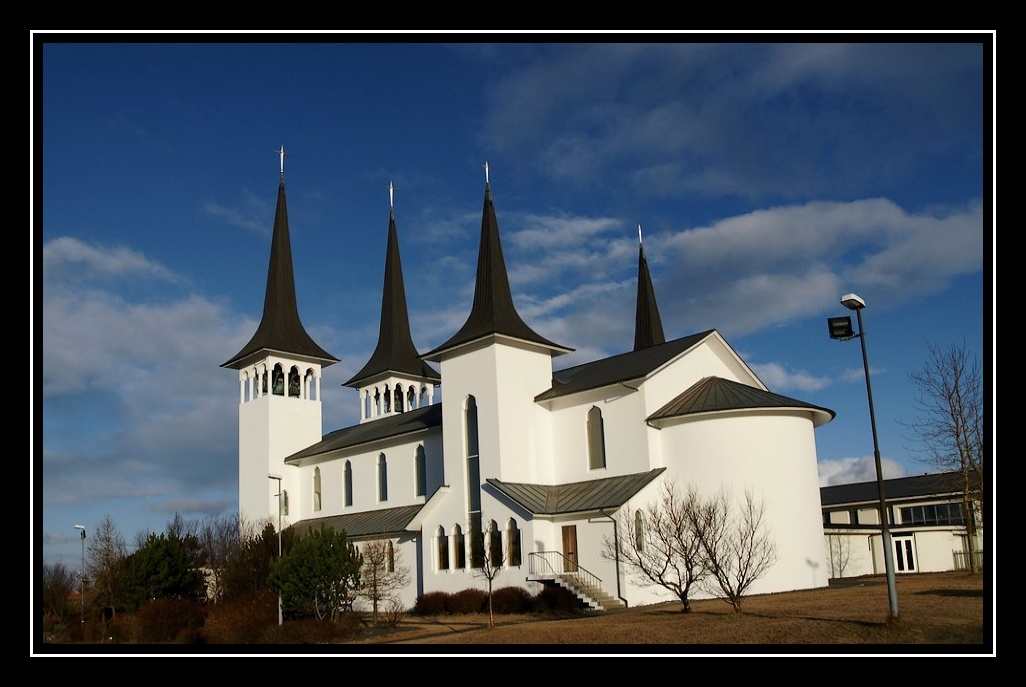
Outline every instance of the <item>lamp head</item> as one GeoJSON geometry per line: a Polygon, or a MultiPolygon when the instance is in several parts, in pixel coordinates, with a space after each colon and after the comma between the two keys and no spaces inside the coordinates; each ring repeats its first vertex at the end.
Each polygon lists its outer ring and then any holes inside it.
{"type": "Polygon", "coordinates": [[[851,310],[859,310],[866,307],[866,303],[861,297],[854,293],[848,293],[841,297],[840,302],[843,306],[851,310]]]}
{"type": "Polygon", "coordinates": [[[274,473],[268,473],[268,478],[280,481],[283,479],[282,475],[281,475],[274,473]]]}

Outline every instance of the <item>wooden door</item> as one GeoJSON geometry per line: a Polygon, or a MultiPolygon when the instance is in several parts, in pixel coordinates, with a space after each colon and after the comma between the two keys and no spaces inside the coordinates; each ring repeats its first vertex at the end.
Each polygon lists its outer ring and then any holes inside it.
{"type": "Polygon", "coordinates": [[[577,545],[576,526],[562,526],[562,538],[565,572],[576,572],[578,568],[578,552],[577,545]]]}

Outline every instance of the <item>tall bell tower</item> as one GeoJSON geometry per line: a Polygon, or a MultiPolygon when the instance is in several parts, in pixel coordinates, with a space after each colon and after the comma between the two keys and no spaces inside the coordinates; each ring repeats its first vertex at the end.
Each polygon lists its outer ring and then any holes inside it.
{"type": "Polygon", "coordinates": [[[300,512],[303,500],[312,497],[312,488],[300,482],[296,469],[283,463],[287,456],[322,439],[321,373],[323,369],[339,361],[313,341],[301,323],[297,307],[284,178],[284,149],[279,149],[280,174],[262,318],[255,334],[239,352],[220,367],[238,370],[239,396],[239,513],[246,523],[256,524],[268,518],[277,526],[279,502],[282,507],[283,527],[289,510],[300,512]],[[268,474],[281,475],[281,481],[269,479],[268,474]]]}

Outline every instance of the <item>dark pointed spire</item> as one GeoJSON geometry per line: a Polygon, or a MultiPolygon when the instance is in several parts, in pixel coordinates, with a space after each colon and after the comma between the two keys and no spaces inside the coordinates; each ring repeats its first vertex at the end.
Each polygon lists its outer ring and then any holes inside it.
{"type": "Polygon", "coordinates": [[[394,372],[440,381],[439,374],[422,360],[413,343],[409,326],[408,313],[394,213],[391,201],[392,187],[390,183],[390,212],[385,264],[384,282],[382,292],[381,317],[377,347],[368,361],[360,371],[343,385],[358,388],[363,381],[381,373],[394,372]]]}
{"type": "MultiPolygon", "coordinates": [[[[239,369],[247,364],[247,358],[260,351],[272,351],[317,361],[324,367],[339,361],[312,340],[300,321],[296,299],[287,210],[283,169],[280,175],[262,319],[252,339],[232,358],[221,367],[239,369]]],[[[285,155],[283,148],[279,152],[283,160],[285,155]]]]}
{"type": "Polygon", "coordinates": [[[638,229],[639,241],[639,254],[636,317],[634,351],[665,343],[665,338],[641,236],[641,225],[638,229]]]}
{"type": "Polygon", "coordinates": [[[423,357],[435,359],[446,351],[489,336],[500,335],[536,344],[551,349],[554,354],[568,353],[573,349],[556,344],[535,333],[519,316],[513,303],[499,235],[498,223],[489,184],[486,180],[474,299],[470,315],[460,330],[450,339],[423,357]]]}

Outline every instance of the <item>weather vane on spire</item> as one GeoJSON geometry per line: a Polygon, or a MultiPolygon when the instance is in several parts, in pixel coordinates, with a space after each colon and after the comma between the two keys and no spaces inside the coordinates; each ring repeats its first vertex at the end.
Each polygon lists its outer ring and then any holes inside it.
{"type": "Polygon", "coordinates": [[[486,179],[486,184],[490,183],[489,182],[489,166],[487,160],[484,164],[485,175],[486,179]]]}
{"type": "Polygon", "coordinates": [[[394,209],[393,185],[391,181],[390,180],[389,187],[390,209],[394,209]]]}
{"type": "Polygon", "coordinates": [[[284,159],[286,155],[283,144],[280,149],[275,153],[278,153],[280,160],[280,175],[283,176],[284,174],[284,159]]]}

